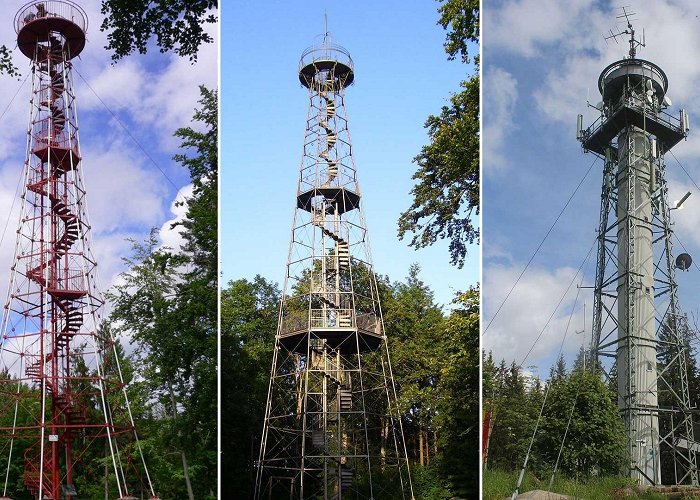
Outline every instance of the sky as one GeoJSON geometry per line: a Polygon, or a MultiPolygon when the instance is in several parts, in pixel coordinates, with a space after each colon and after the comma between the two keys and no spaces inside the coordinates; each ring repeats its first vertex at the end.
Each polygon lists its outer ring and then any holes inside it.
{"type": "MultiPolygon", "coordinates": [[[[99,30],[102,19],[97,1],[81,2],[89,20],[86,46],[73,66],[81,145],[83,174],[92,229],[93,251],[97,259],[101,289],[106,292],[125,269],[121,259],[129,255],[131,248],[130,238],[141,242],[147,238],[151,228],[163,228],[161,244],[178,249],[181,239],[177,230],[170,230],[170,222],[183,216],[184,208],[173,205],[176,197],[191,193],[188,170],[171,159],[179,151],[180,140],[171,136],[177,128],[189,126],[199,97],[199,84],[213,88],[217,87],[218,43],[202,46],[196,65],[173,54],[162,54],[152,45],[147,55],[132,55],[115,64],[111,64],[111,53],[106,50],[107,35],[99,30]]],[[[0,25],[0,43],[9,47],[22,75],[20,81],[4,74],[0,76],[0,238],[0,294],[4,299],[7,289],[19,214],[18,189],[25,154],[31,86],[30,62],[17,48],[13,20],[14,12],[27,3],[23,0],[2,3],[7,13],[0,25]]],[[[217,26],[207,26],[207,31],[217,39],[217,26]]]]}
{"type": "Polygon", "coordinates": [[[241,278],[251,279],[257,274],[282,285],[286,265],[308,105],[308,90],[298,83],[298,65],[301,54],[324,29],[324,10],[333,40],[348,49],[355,64],[355,84],[346,90],[346,108],[375,269],[380,274],[389,276],[393,281],[404,280],[413,261],[421,265],[423,281],[431,287],[439,304],[449,304],[457,291],[463,291],[479,280],[479,246],[470,247],[468,261],[461,270],[449,264],[448,244],[444,241],[417,251],[408,246],[409,239],[397,240],[397,219],[413,203],[409,193],[414,184],[411,178],[417,167],[411,162],[428,139],[423,124],[429,115],[437,113],[473,69],[457,61],[448,61],[443,47],[445,32],[438,24],[437,2],[421,0],[372,2],[367,0],[340,3],[326,0],[315,2],[236,2],[222,6],[222,20],[235,28],[222,30],[221,215],[221,263],[222,283],[241,278]]]}
{"type": "MultiPolygon", "coordinates": [[[[483,227],[483,328],[482,346],[498,360],[514,361],[532,372],[546,376],[562,344],[569,367],[583,341],[585,308],[586,343],[589,343],[593,294],[590,288],[595,274],[595,249],[583,268],[583,277],[574,278],[595,240],[599,217],[603,163],[591,154],[585,154],[576,139],[576,115],[584,113],[584,127],[588,127],[600,113],[586,105],[599,103],[598,76],[607,65],[624,57],[628,51],[627,38],[606,41],[603,36],[627,28],[615,17],[621,13],[616,3],[587,0],[575,0],[565,3],[554,0],[496,0],[483,11],[483,227]],[[580,181],[581,186],[506,302],[502,302],[580,181]],[[534,345],[527,359],[524,354],[534,345]]],[[[693,257],[700,258],[700,193],[681,167],[700,185],[700,131],[693,126],[700,123],[700,60],[695,56],[700,42],[700,10],[693,1],[654,0],[633,5],[633,25],[640,38],[643,30],[646,46],[638,50],[637,57],[654,62],[664,70],[669,79],[668,95],[673,103],[669,112],[675,116],[682,107],[690,113],[690,135],[665,156],[671,204],[689,190],[692,194],[681,210],[672,212],[676,237],[693,257]]],[[[687,273],[676,272],[681,309],[697,318],[700,296],[700,272],[696,267],[687,273]]],[[[683,251],[675,241],[676,254],[683,251]]]]}

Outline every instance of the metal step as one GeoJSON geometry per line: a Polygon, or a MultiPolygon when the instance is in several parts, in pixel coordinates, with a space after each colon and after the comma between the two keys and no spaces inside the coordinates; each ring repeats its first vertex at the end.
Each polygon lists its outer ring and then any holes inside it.
{"type": "Polygon", "coordinates": [[[347,468],[340,468],[340,479],[341,491],[344,491],[348,489],[352,486],[354,475],[354,470],[347,468]]]}
{"type": "Polygon", "coordinates": [[[326,443],[325,440],[325,433],[320,429],[312,430],[312,445],[317,448],[321,449],[325,448],[326,443]]]}
{"type": "Polygon", "coordinates": [[[350,388],[340,386],[342,387],[339,390],[339,407],[340,411],[350,411],[352,408],[352,392],[350,388]]]}
{"type": "Polygon", "coordinates": [[[343,327],[347,328],[352,327],[352,321],[350,316],[342,315],[339,314],[337,318],[337,326],[342,328],[343,327]]]}

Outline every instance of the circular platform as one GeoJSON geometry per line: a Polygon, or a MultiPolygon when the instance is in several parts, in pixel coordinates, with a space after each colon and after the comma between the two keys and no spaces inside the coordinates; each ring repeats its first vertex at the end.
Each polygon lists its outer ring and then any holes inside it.
{"type": "Polygon", "coordinates": [[[379,349],[383,340],[381,335],[375,332],[370,332],[365,330],[352,328],[319,328],[315,329],[303,329],[296,331],[284,332],[279,335],[279,341],[284,348],[289,351],[294,353],[303,354],[307,352],[310,339],[323,339],[329,348],[336,350],[345,355],[375,351],[379,349]]]}
{"type": "Polygon", "coordinates": [[[22,7],[17,13],[14,20],[18,46],[21,52],[30,59],[34,58],[37,43],[44,43],[49,42],[52,33],[60,33],[65,40],[66,58],[71,59],[79,55],[85,45],[85,34],[87,30],[87,16],[84,10],[76,4],[67,0],[47,0],[31,2],[22,7]]]}
{"type": "Polygon", "coordinates": [[[331,203],[335,206],[335,210],[339,215],[352,210],[359,208],[360,198],[359,194],[343,187],[316,187],[309,190],[297,194],[297,208],[310,212],[314,209],[314,205],[311,201],[318,196],[322,196],[326,201],[331,203]]]}
{"type": "Polygon", "coordinates": [[[323,72],[332,72],[335,84],[338,88],[350,86],[354,81],[354,64],[348,51],[343,47],[338,45],[325,42],[305,49],[301,57],[299,67],[299,78],[302,85],[309,88],[317,75],[323,72]]]}
{"type": "Polygon", "coordinates": [[[623,87],[627,84],[633,85],[642,84],[644,80],[651,80],[654,91],[660,103],[662,101],[666,93],[668,86],[668,80],[662,69],[658,66],[648,61],[639,59],[624,59],[615,62],[606,67],[602,72],[599,78],[599,89],[604,101],[617,100],[622,95],[623,87]]]}

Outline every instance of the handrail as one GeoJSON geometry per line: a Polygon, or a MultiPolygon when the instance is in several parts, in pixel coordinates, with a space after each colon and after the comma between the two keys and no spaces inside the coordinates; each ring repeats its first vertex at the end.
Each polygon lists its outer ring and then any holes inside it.
{"type": "Polygon", "coordinates": [[[304,67],[317,61],[328,60],[337,61],[347,66],[352,70],[354,68],[354,64],[350,55],[349,51],[340,45],[326,42],[308,47],[301,55],[299,67],[300,71],[304,67]]]}
{"type": "Polygon", "coordinates": [[[19,33],[24,26],[38,19],[52,17],[65,19],[70,21],[77,25],[83,32],[87,32],[88,22],[88,18],[86,12],[80,6],[69,0],[46,0],[38,1],[34,0],[21,7],[15,16],[14,22],[16,33],[19,33]]]}

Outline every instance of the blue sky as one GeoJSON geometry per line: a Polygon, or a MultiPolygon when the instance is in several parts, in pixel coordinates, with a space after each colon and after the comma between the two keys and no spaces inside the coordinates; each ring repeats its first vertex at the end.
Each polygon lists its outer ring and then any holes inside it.
{"type": "MultiPolygon", "coordinates": [[[[596,86],[600,72],[609,64],[626,56],[628,44],[605,41],[603,35],[626,27],[614,19],[620,12],[608,2],[581,0],[563,3],[553,0],[514,0],[490,2],[483,15],[484,115],[483,185],[484,325],[489,321],[575,188],[596,158],[591,154],[584,154],[575,137],[576,114],[583,113],[585,126],[592,124],[597,112],[585,104],[588,98],[594,105],[601,99],[596,86]]],[[[603,164],[599,159],[500,313],[483,337],[484,348],[493,350],[496,358],[520,362],[541,331],[543,335],[525,364],[546,375],[557,353],[573,308],[574,312],[564,349],[569,365],[583,340],[573,332],[583,330],[583,303],[587,303],[586,334],[590,340],[592,290],[582,288],[575,306],[576,286],[572,286],[547,329],[546,323],[593,243],[598,223],[603,164]]],[[[656,63],[667,73],[673,114],[683,107],[690,113],[691,131],[688,140],[677,145],[672,152],[700,185],[700,134],[693,124],[700,123],[700,86],[700,61],[693,55],[700,44],[699,11],[694,2],[657,0],[634,6],[633,25],[640,35],[644,28],[646,43],[637,56],[656,63]]],[[[693,193],[681,211],[674,211],[676,235],[692,256],[700,258],[700,194],[669,153],[666,158],[671,203],[689,190],[693,193]]],[[[697,268],[685,273],[677,273],[681,306],[688,314],[697,313],[700,288],[697,268]]],[[[584,268],[584,286],[591,286],[595,271],[595,259],[593,254],[584,268]]]]}
{"type": "Polygon", "coordinates": [[[298,64],[301,54],[324,29],[324,10],[333,40],[349,50],[355,63],[355,84],[346,91],[346,106],[376,272],[403,281],[412,262],[421,264],[423,280],[432,288],[439,303],[448,304],[457,290],[464,290],[479,279],[479,247],[471,247],[469,260],[462,271],[450,265],[446,242],[416,252],[397,237],[397,220],[401,212],[410,206],[414,157],[428,140],[423,124],[430,114],[437,114],[471,69],[457,61],[447,61],[443,47],[445,32],[437,23],[439,3],[425,0],[377,2],[237,2],[225,5],[221,13],[225,24],[236,28],[222,30],[222,77],[221,267],[223,282],[260,275],[281,284],[285,270],[308,103],[307,90],[298,83],[298,64]]]}
{"type": "MultiPolygon", "coordinates": [[[[124,267],[121,259],[130,253],[131,245],[126,238],[144,241],[152,227],[163,228],[163,244],[179,247],[180,236],[169,228],[169,221],[181,215],[182,209],[173,209],[173,202],[179,190],[188,193],[189,175],[187,169],[172,161],[181,140],[171,137],[176,128],[188,126],[199,98],[199,83],[214,89],[217,84],[218,48],[216,43],[203,47],[196,66],[172,54],[162,54],[153,46],[147,55],[133,55],[112,66],[105,34],[98,29],[102,21],[98,2],[81,2],[88,15],[87,45],[79,58],[74,61],[74,75],[83,159],[82,163],[93,239],[92,247],[97,259],[102,291],[107,291],[124,267]],[[114,117],[113,112],[147,152],[147,156],[114,117]],[[162,169],[174,185],[161,173],[148,156],[162,169]],[[108,112],[100,99],[108,106],[108,112]]],[[[25,153],[31,79],[21,83],[30,72],[29,60],[16,49],[16,36],[12,20],[15,13],[26,1],[4,2],[7,14],[0,23],[0,43],[12,48],[15,62],[22,74],[20,82],[6,75],[0,76],[0,112],[7,109],[0,119],[0,232],[7,224],[7,231],[0,244],[0,296],[5,297],[19,215],[15,192],[21,177],[25,153]]],[[[217,38],[217,27],[210,26],[206,29],[217,38]]]]}

